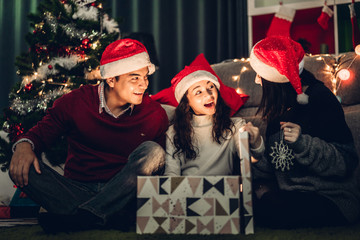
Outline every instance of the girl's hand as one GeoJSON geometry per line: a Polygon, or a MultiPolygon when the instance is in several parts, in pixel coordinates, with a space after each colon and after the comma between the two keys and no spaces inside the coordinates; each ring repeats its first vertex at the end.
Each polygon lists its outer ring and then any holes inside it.
{"type": "Polygon", "coordinates": [[[301,132],[301,127],[298,125],[294,123],[290,122],[280,122],[281,128],[283,130],[284,134],[284,140],[285,140],[291,143],[295,142],[299,137],[301,132]]]}
{"type": "Polygon", "coordinates": [[[251,122],[247,122],[242,128],[243,130],[248,132],[249,134],[249,141],[251,148],[256,149],[260,147],[261,143],[261,138],[259,130],[259,128],[254,126],[253,125],[251,122]]]}

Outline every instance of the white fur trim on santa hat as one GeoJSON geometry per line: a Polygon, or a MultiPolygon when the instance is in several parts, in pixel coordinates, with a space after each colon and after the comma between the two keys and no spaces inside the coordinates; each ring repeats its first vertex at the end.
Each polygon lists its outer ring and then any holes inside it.
{"type": "Polygon", "coordinates": [[[215,86],[219,89],[220,89],[220,85],[216,76],[207,71],[202,70],[198,70],[186,76],[176,85],[175,90],[175,97],[178,103],[179,102],[180,102],[183,96],[188,89],[195,83],[203,80],[207,80],[210,81],[215,84],[215,86]]]}
{"type": "Polygon", "coordinates": [[[279,10],[275,15],[275,17],[286,20],[290,22],[292,22],[294,18],[296,11],[296,10],[292,8],[286,7],[282,5],[283,6],[280,6],[279,10]]]}
{"type": "Polygon", "coordinates": [[[279,73],[276,69],[276,68],[270,66],[264,63],[257,58],[252,49],[251,51],[250,58],[250,64],[254,71],[261,77],[269,81],[273,82],[282,83],[289,82],[289,80],[286,76],[279,73]]]}
{"type": "Polygon", "coordinates": [[[304,105],[308,103],[309,96],[307,94],[303,93],[299,94],[297,96],[297,102],[300,104],[304,105]]]}
{"type": "MultiPolygon", "coordinates": [[[[276,68],[270,66],[264,63],[257,58],[252,49],[250,55],[250,64],[254,71],[261,77],[269,81],[278,83],[282,83],[289,82],[289,80],[286,76],[279,73],[276,69],[276,68]]],[[[304,68],[304,57],[299,64],[299,75],[301,74],[304,68]]]]}
{"type": "Polygon", "coordinates": [[[141,52],[141,53],[133,55],[129,57],[125,58],[105,64],[100,66],[100,70],[101,76],[104,79],[112,77],[114,77],[134,71],[138,70],[145,67],[148,67],[149,71],[148,75],[152,75],[155,71],[155,65],[151,63],[150,60],[149,56],[147,52],[141,52]]]}

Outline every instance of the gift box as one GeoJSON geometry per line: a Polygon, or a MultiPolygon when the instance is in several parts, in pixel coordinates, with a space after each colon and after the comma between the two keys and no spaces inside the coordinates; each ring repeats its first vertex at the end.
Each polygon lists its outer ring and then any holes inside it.
{"type": "Polygon", "coordinates": [[[238,234],[243,233],[248,234],[253,233],[253,219],[251,189],[251,180],[250,161],[248,141],[248,134],[245,132],[240,134],[239,146],[241,155],[240,164],[240,168],[241,176],[182,176],[178,177],[160,176],[139,176],[137,180],[137,234],[163,233],[170,234],[238,234]]]}
{"type": "Polygon", "coordinates": [[[38,211],[39,213],[40,206],[34,202],[23,192],[18,188],[17,188],[11,200],[10,205],[10,212],[11,218],[33,218],[38,216],[38,211]]]}

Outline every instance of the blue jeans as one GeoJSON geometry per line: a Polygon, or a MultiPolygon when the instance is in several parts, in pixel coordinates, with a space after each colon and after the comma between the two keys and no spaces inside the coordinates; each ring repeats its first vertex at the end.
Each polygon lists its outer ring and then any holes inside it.
{"type": "MultiPolygon", "coordinates": [[[[109,218],[122,212],[127,205],[136,200],[137,182],[137,175],[150,175],[164,168],[165,152],[161,146],[154,142],[148,141],[138,146],[130,155],[127,163],[123,169],[107,182],[81,182],[69,179],[61,175],[45,164],[40,161],[41,170],[41,174],[37,174],[32,166],[29,173],[29,184],[22,189],[29,197],[51,213],[66,215],[74,215],[78,213],[79,209],[89,211],[100,219],[99,225],[105,225],[109,218]]],[[[137,210],[133,209],[134,213],[137,210]]]]}

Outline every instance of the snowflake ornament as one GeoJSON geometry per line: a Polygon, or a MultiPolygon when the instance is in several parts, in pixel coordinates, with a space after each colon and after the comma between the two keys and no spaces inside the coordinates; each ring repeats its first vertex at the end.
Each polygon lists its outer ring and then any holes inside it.
{"type": "Polygon", "coordinates": [[[292,152],[292,149],[289,149],[288,145],[284,144],[282,140],[281,139],[280,143],[276,142],[274,147],[271,147],[272,151],[273,152],[269,155],[273,158],[272,159],[271,163],[275,164],[275,168],[277,169],[281,168],[279,169],[284,172],[286,168],[286,170],[290,170],[290,166],[294,164],[292,160],[294,159],[294,156],[292,152]]]}

